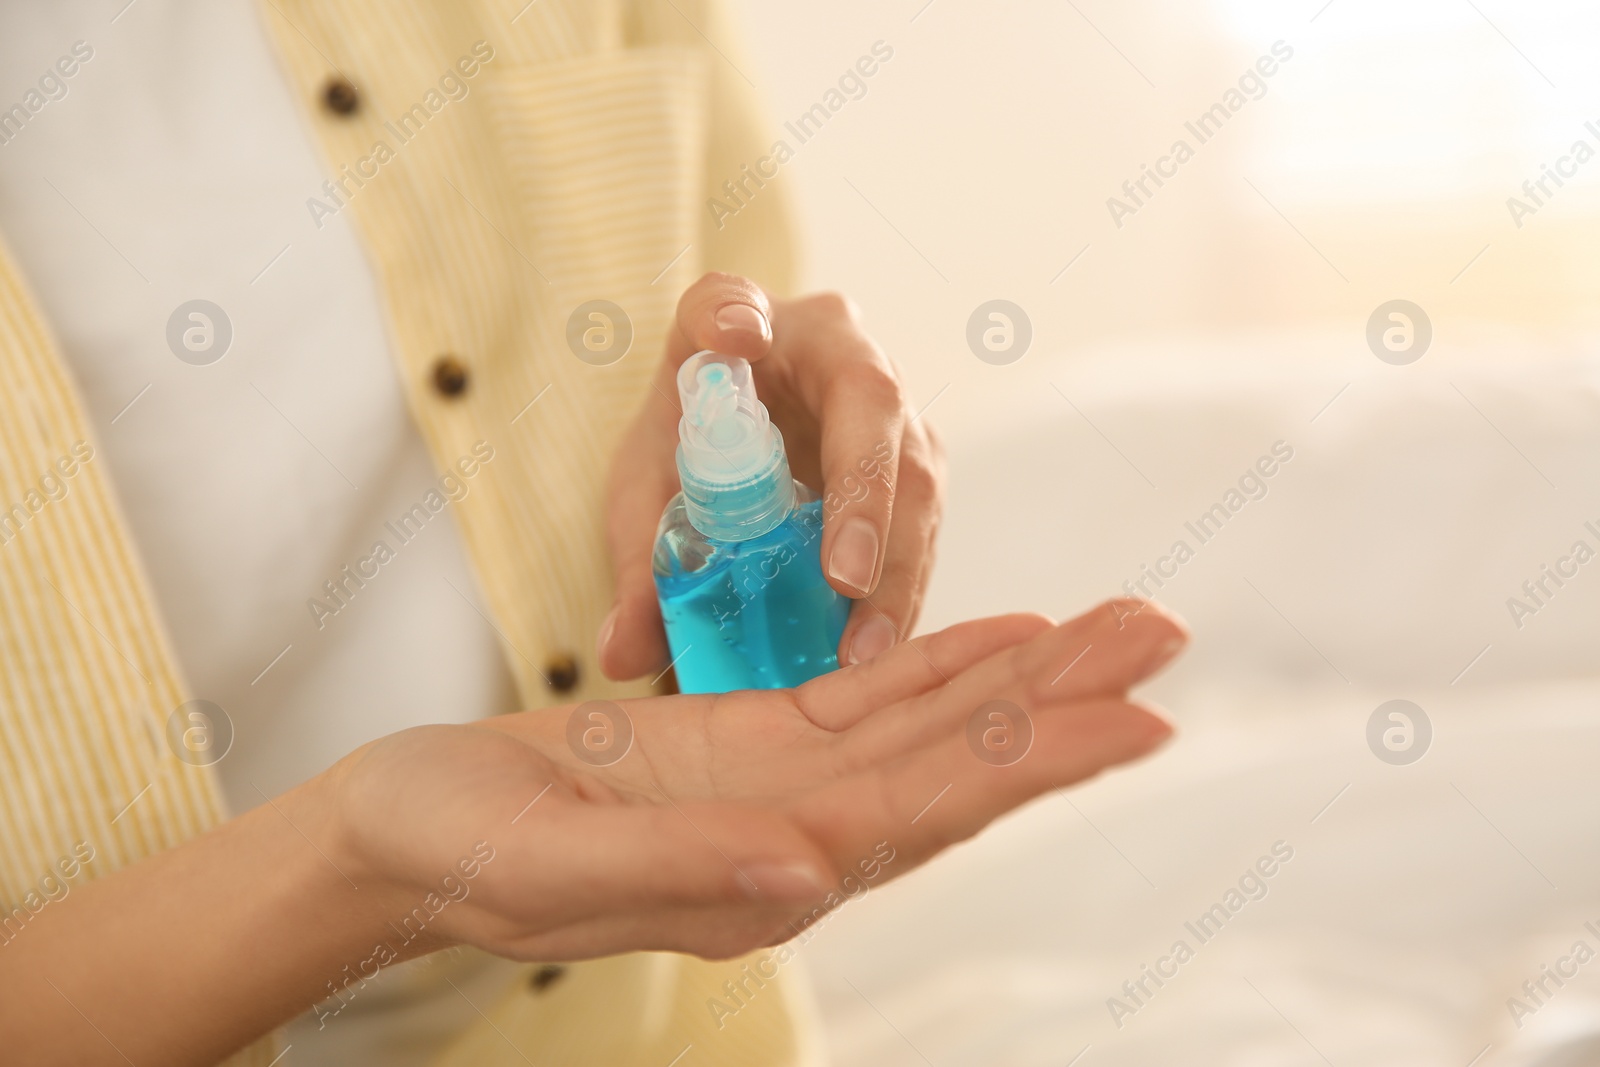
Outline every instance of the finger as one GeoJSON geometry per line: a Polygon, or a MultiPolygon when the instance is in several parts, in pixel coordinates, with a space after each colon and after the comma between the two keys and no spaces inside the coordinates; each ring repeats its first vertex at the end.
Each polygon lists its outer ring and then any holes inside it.
{"type": "Polygon", "coordinates": [[[839,593],[857,600],[877,590],[885,556],[901,464],[904,426],[904,396],[892,371],[872,344],[859,336],[848,346],[854,354],[831,373],[817,414],[821,425],[820,452],[824,499],[824,531],[821,555],[828,581],[839,593]]]}
{"type": "Polygon", "coordinates": [[[873,766],[965,724],[983,705],[994,700],[1007,700],[1029,715],[1089,698],[1120,697],[1132,686],[1157,671],[1179,652],[1187,638],[1181,622],[1149,602],[1119,599],[990,656],[921,697],[882,707],[864,716],[838,754],[843,771],[873,766]]]}
{"type": "Polygon", "coordinates": [[[837,865],[885,840],[897,852],[896,862],[885,865],[888,877],[896,877],[951,844],[969,838],[993,820],[1042,793],[1088,778],[1107,768],[1135,759],[1157,748],[1171,733],[1171,726],[1147,708],[1110,698],[1050,709],[1033,717],[1031,747],[1014,763],[1000,767],[980,759],[968,743],[965,729],[949,729],[939,742],[842,779],[802,802],[794,812],[797,822],[828,849],[837,865]]]}
{"type": "Polygon", "coordinates": [[[1006,692],[1027,703],[1060,701],[1122,694],[1174,658],[1187,640],[1187,630],[1180,619],[1151,602],[1119,597],[1003,653],[989,658],[955,679],[950,687],[938,694],[939,700],[957,707],[976,705],[1006,692]]]}
{"type": "Polygon", "coordinates": [[[608,495],[607,536],[613,562],[616,584],[615,601],[597,635],[597,658],[601,671],[611,679],[624,680],[661,672],[670,660],[654,580],[652,557],[657,527],[663,510],[678,489],[676,473],[666,458],[671,455],[672,441],[654,422],[642,421],[635,433],[641,440],[624,443],[623,456],[657,456],[657,460],[617,465],[608,495]]]}
{"type": "Polygon", "coordinates": [[[834,878],[831,859],[783,813],[726,803],[679,803],[662,796],[659,804],[595,805],[554,795],[528,808],[496,839],[497,861],[484,867],[496,877],[485,885],[484,904],[503,917],[545,928],[577,921],[673,908],[763,906],[813,901],[825,895],[834,878]]]}
{"type": "Polygon", "coordinates": [[[684,291],[679,300],[674,325],[668,339],[667,360],[672,372],[693,354],[707,349],[756,362],[771,349],[773,339],[772,310],[769,298],[759,285],[743,277],[713,272],[705,275],[684,291]]]}
{"type": "Polygon", "coordinates": [[[670,952],[690,954],[711,960],[728,960],[794,938],[813,908],[796,917],[793,907],[725,904],[710,907],[619,913],[574,922],[536,938],[526,938],[508,946],[484,945],[497,955],[525,961],[552,962],[589,959],[628,952],[670,952]]]}
{"type": "MultiPolygon", "coordinates": [[[[936,528],[942,509],[942,479],[929,445],[922,433],[914,428],[904,434],[899,465],[892,484],[892,520],[876,590],[855,604],[839,647],[839,663],[846,665],[866,662],[912,634],[931,567],[936,528]]],[[[842,530],[835,540],[835,553],[840,551],[841,539],[851,535],[842,530]]]]}
{"type": "Polygon", "coordinates": [[[1153,602],[1132,598],[1115,598],[1079,617],[1090,624],[1082,639],[1051,632],[1015,650],[1013,670],[1022,685],[1025,699],[1042,702],[1119,694],[1153,675],[1178,655],[1188,641],[1188,628],[1181,618],[1153,602]]]}
{"type": "Polygon", "coordinates": [[[823,675],[797,688],[795,698],[803,714],[814,724],[833,731],[848,729],[871,712],[949,682],[954,677],[992,655],[1032,638],[1055,625],[1046,616],[1030,614],[1014,614],[964,622],[898,645],[885,654],[846,669],[823,675]]]}
{"type": "MultiPolygon", "coordinates": [[[[975,757],[963,735],[947,736],[939,743],[813,791],[792,808],[793,827],[814,841],[834,872],[863,872],[875,885],[901,876],[950,845],[974,835],[993,820],[1033,798],[1148,753],[1170,736],[1171,728],[1150,710],[1117,700],[1102,700],[1051,711],[1037,719],[1032,747],[1015,764],[998,768],[975,757]]],[[[686,900],[684,910],[633,922],[618,938],[616,949],[651,947],[725,957],[802,932],[818,916],[814,899],[798,901],[785,922],[771,922],[783,910],[754,912],[731,901],[696,910],[686,900]]]]}

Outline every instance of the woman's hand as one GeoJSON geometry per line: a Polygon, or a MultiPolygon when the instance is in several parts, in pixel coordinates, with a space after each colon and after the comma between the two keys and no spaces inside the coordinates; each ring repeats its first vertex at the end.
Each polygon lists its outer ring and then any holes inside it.
{"type": "Polygon", "coordinates": [[[869,659],[901,640],[914,626],[931,570],[942,498],[943,460],[937,439],[922,419],[915,419],[897,368],[863,331],[853,305],[834,293],[779,301],[748,279],[709,273],[683,293],[655,385],[618,452],[609,489],[609,538],[616,569],[617,601],[599,634],[599,662],[606,675],[621,679],[660,672],[669,659],[651,571],[651,551],[660,514],[679,486],[674,459],[679,416],[675,373],[696,351],[711,349],[752,362],[758,394],[783,434],[794,476],[822,492],[824,501],[823,570],[836,591],[857,600],[841,640],[838,662],[845,666],[869,659]]]}
{"type": "Polygon", "coordinates": [[[1127,690],[1172,658],[1186,638],[1180,625],[1152,605],[1123,600],[1058,626],[1039,616],[1004,616],[959,625],[789,691],[743,691],[721,696],[676,696],[532,711],[466,727],[428,727],[389,737],[350,757],[335,773],[346,840],[325,847],[348,858],[353,880],[379,883],[396,919],[422,900],[480,839],[494,851],[463,901],[444,908],[428,948],[462,940],[504,956],[542,960],[582,958],[640,949],[667,949],[711,956],[733,955],[792,937],[827,893],[886,845],[894,857],[882,873],[896,878],[1034,796],[1147,753],[1171,732],[1161,719],[1127,700],[1127,690]],[[986,760],[978,754],[987,730],[1028,731],[1032,747],[986,760]],[[585,746],[570,725],[576,714],[581,728],[609,732],[605,755],[585,746]]]}
{"type": "Polygon", "coordinates": [[[793,937],[860,882],[898,877],[1027,800],[1148,752],[1170,733],[1163,720],[1127,700],[1127,689],[1170,660],[1185,640],[1181,626],[1151,605],[1118,601],[1058,627],[1037,616],[1007,616],[962,624],[792,690],[658,698],[528,712],[473,725],[420,727],[371,743],[309,782],[237,818],[49,903],[0,945],[0,1027],[10,1063],[209,1065],[278,1024],[334,995],[348,996],[390,963],[462,942],[517,959],[577,959],[650,948],[724,957],[793,937]],[[631,744],[596,753],[582,735],[593,728],[631,731],[631,744]],[[205,1011],[174,1010],[204,990],[205,1011]]]}

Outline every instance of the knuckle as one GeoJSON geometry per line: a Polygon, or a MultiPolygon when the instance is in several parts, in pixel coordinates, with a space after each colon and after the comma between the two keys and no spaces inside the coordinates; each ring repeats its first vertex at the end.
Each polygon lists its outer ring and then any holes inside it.
{"type": "Polygon", "coordinates": [[[898,489],[903,494],[927,497],[936,496],[940,488],[940,480],[932,466],[918,456],[907,454],[902,457],[898,473],[898,489]]]}
{"type": "Polygon", "coordinates": [[[889,367],[873,359],[865,359],[855,362],[846,373],[839,375],[838,386],[879,406],[899,409],[904,407],[905,398],[901,384],[889,367]]]}
{"type": "Polygon", "coordinates": [[[837,491],[833,494],[841,509],[845,504],[861,503],[871,495],[871,484],[851,469],[837,479],[837,491]]]}
{"type": "Polygon", "coordinates": [[[942,470],[947,462],[947,451],[943,436],[933,424],[919,420],[920,433],[932,461],[942,470]]]}
{"type": "Polygon", "coordinates": [[[942,448],[930,448],[923,456],[925,462],[931,471],[936,482],[942,487],[946,482],[948,474],[948,463],[947,456],[942,448]]]}
{"type": "Polygon", "coordinates": [[[854,324],[859,322],[860,316],[859,308],[852,299],[837,291],[829,290],[813,294],[805,298],[804,302],[808,309],[823,316],[842,320],[854,324]]]}
{"type": "Polygon", "coordinates": [[[926,499],[936,510],[942,503],[945,485],[944,465],[942,459],[933,456],[921,449],[906,449],[901,458],[898,474],[898,485],[901,492],[926,499]]]}

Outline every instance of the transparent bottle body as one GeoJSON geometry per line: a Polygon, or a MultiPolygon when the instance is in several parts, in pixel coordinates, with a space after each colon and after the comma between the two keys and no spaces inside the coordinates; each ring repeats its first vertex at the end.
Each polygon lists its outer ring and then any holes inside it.
{"type": "Polygon", "coordinates": [[[659,527],[653,557],[654,575],[680,691],[689,694],[792,687],[837,668],[837,650],[851,602],[828,586],[821,569],[822,506],[814,491],[795,481],[795,505],[773,529],[746,541],[720,541],[705,536],[689,522],[681,492],[668,504],[659,527]]]}

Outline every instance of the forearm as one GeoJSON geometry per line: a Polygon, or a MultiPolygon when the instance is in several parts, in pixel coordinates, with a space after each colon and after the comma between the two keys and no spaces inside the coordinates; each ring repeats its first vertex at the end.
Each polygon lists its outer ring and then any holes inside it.
{"type": "Polygon", "coordinates": [[[342,872],[329,812],[327,783],[320,778],[184,844],[73,892],[43,910],[0,949],[0,1038],[9,1061],[32,1064],[210,1064],[329,995],[345,966],[367,959],[386,928],[384,892],[346,861],[342,872]]]}

